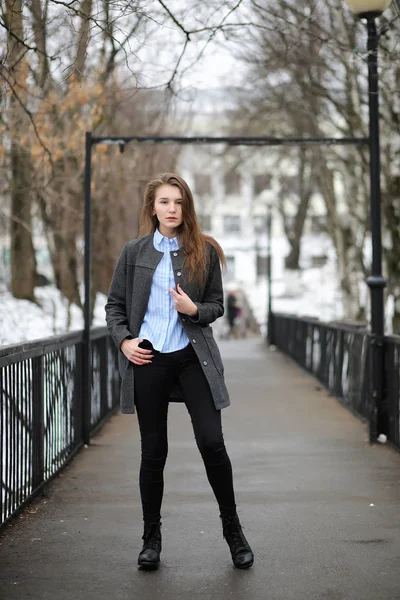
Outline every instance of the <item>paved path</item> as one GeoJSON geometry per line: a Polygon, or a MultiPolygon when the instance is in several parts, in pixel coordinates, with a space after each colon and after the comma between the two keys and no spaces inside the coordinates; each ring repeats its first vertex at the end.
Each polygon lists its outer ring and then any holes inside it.
{"type": "Polygon", "coordinates": [[[185,407],[174,403],[170,410],[170,450],[167,464],[163,524],[164,545],[161,568],[156,572],[139,572],[135,566],[141,543],[141,515],[137,481],[139,442],[136,417],[116,416],[100,431],[89,448],[82,451],[33,508],[0,538],[0,600],[50,599],[55,600],[235,600],[400,600],[400,454],[386,446],[369,447],[366,428],[287,358],[267,351],[259,339],[221,343],[233,405],[224,411],[225,439],[233,464],[240,515],[256,555],[255,566],[247,572],[233,569],[226,544],[222,538],[218,514],[192,434],[185,407]]]}

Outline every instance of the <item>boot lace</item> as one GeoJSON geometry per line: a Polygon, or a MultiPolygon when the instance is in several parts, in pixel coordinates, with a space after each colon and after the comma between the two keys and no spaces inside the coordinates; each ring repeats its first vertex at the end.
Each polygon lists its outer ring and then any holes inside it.
{"type": "Polygon", "coordinates": [[[233,553],[237,552],[240,549],[249,549],[248,543],[243,533],[238,517],[235,516],[230,518],[223,518],[223,534],[229,545],[233,553]]]}
{"type": "Polygon", "coordinates": [[[161,540],[160,523],[151,523],[145,524],[144,531],[142,538],[144,542],[144,546],[147,548],[152,549],[159,551],[161,540]]]}

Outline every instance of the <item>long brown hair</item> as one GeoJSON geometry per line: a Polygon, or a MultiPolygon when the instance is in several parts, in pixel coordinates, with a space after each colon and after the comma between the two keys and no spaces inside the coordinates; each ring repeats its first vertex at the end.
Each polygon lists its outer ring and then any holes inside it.
{"type": "Polygon", "coordinates": [[[200,228],[195,210],[193,196],[188,184],[178,175],[171,173],[164,173],[156,177],[147,183],[144,194],[143,206],[141,211],[139,237],[154,233],[159,224],[157,217],[153,212],[156,190],[161,186],[166,184],[178,187],[182,195],[182,223],[178,228],[179,243],[186,253],[184,263],[187,268],[190,280],[194,280],[203,284],[206,273],[207,259],[206,242],[209,242],[216,250],[221,264],[225,269],[226,265],[225,255],[221,247],[215,239],[203,233],[200,228]]]}

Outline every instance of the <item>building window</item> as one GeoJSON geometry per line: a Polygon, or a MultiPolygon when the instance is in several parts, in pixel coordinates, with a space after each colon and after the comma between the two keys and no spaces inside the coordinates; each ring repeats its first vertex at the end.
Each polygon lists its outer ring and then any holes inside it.
{"type": "Polygon", "coordinates": [[[230,171],[224,175],[225,194],[228,195],[237,195],[241,193],[241,187],[240,189],[241,181],[240,174],[234,171],[230,171]]]}
{"type": "Polygon", "coordinates": [[[268,256],[263,256],[258,254],[257,256],[256,265],[257,273],[257,277],[267,277],[268,273],[268,256]]]}
{"type": "Polygon", "coordinates": [[[194,186],[195,194],[200,196],[207,195],[211,194],[211,176],[208,174],[194,174],[194,186]]]}
{"type": "Polygon", "coordinates": [[[240,216],[238,215],[224,215],[223,220],[223,225],[224,233],[227,234],[231,234],[240,233],[241,231],[241,223],[240,216]]]}
{"type": "Polygon", "coordinates": [[[210,232],[211,230],[211,215],[207,214],[198,214],[198,219],[200,226],[200,227],[203,231],[210,232]]]}
{"type": "Polygon", "coordinates": [[[253,218],[253,222],[254,232],[257,234],[261,234],[265,232],[267,227],[266,222],[266,217],[262,215],[255,215],[253,218]]]}
{"type": "Polygon", "coordinates": [[[272,178],[270,174],[260,174],[254,176],[254,192],[255,196],[257,196],[261,193],[266,190],[268,190],[271,188],[271,184],[272,178]]]}
{"type": "Polygon", "coordinates": [[[235,279],[235,257],[233,256],[226,256],[226,271],[224,275],[224,279],[227,281],[231,281],[235,279]]]}

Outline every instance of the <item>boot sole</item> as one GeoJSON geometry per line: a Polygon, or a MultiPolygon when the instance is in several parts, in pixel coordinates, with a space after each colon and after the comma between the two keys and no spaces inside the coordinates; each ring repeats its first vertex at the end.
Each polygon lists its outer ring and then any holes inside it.
{"type": "Polygon", "coordinates": [[[142,569],[152,571],[150,570],[155,570],[159,567],[160,563],[160,561],[159,561],[156,563],[151,563],[143,561],[144,562],[138,562],[138,566],[142,569]]]}
{"type": "Polygon", "coordinates": [[[235,568],[243,570],[247,569],[253,566],[254,562],[254,559],[251,563],[244,565],[235,565],[234,564],[235,568]]]}

